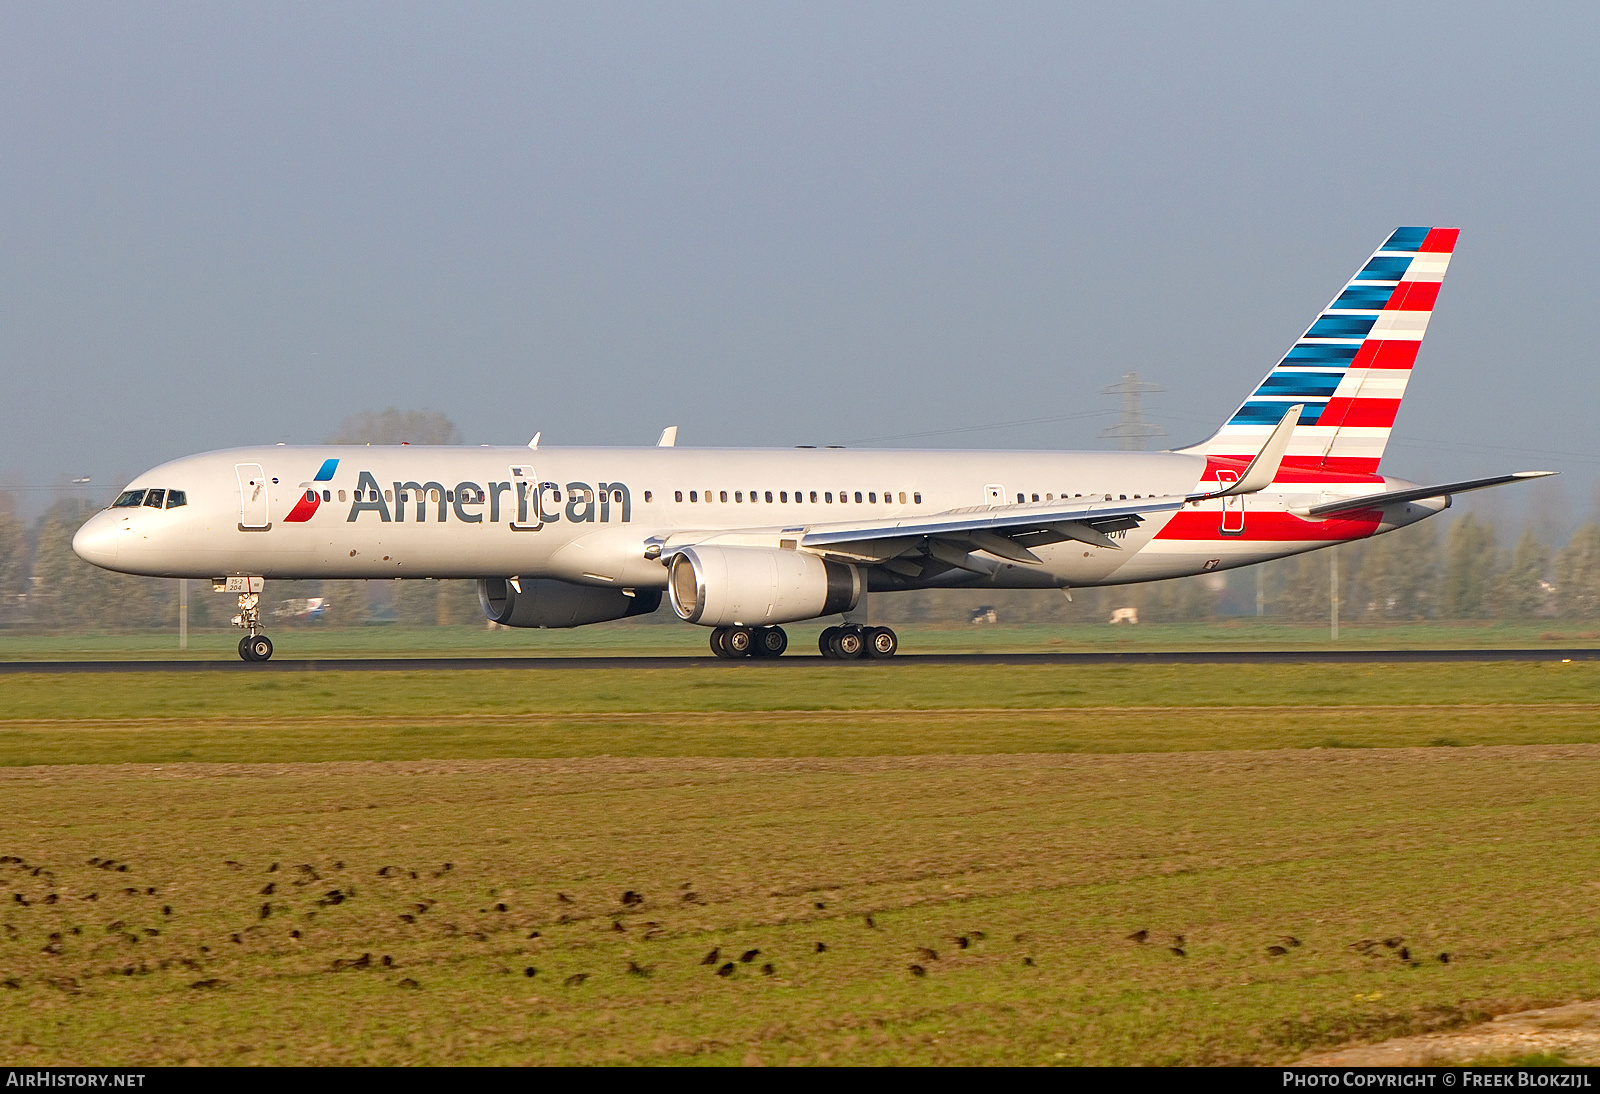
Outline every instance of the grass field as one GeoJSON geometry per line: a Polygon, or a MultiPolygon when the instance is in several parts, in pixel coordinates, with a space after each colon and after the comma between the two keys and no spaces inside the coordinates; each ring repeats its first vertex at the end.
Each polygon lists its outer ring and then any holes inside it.
{"type": "MultiPolygon", "coordinates": [[[[895,624],[905,653],[992,653],[1141,650],[1281,649],[1536,648],[1600,646],[1600,622],[1435,622],[1419,624],[1343,624],[1339,643],[1330,642],[1327,624],[1290,624],[1243,619],[1208,623],[1144,624],[1138,626],[1018,624],[982,625],[895,624]]],[[[322,628],[269,629],[281,658],[470,656],[708,655],[707,630],[686,624],[622,622],[567,630],[485,630],[482,626],[322,628]]],[[[0,660],[234,658],[241,631],[231,629],[193,633],[188,651],[179,652],[174,634],[40,636],[0,635],[0,660]]],[[[797,624],[790,628],[791,656],[815,655],[818,625],[797,624]]]]}
{"type": "Polygon", "coordinates": [[[1346,1041],[1455,1026],[1510,1009],[1600,994],[1600,806],[1600,666],[1582,663],[1330,667],[874,667],[865,672],[735,665],[683,670],[298,674],[239,680],[202,676],[6,677],[0,712],[0,1052],[9,1063],[898,1063],[1273,1063],[1346,1041]]]}

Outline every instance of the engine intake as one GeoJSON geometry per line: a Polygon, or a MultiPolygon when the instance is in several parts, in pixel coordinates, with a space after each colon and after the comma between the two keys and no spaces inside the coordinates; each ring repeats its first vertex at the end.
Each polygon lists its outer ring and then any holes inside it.
{"type": "Polygon", "coordinates": [[[522,628],[568,628],[652,613],[659,607],[662,597],[660,589],[637,588],[630,597],[624,590],[583,586],[552,579],[520,579],[520,590],[505,578],[485,578],[478,581],[479,602],[487,618],[503,625],[522,628]]]}
{"type": "Polygon", "coordinates": [[[707,626],[741,625],[762,626],[809,619],[849,611],[856,606],[864,587],[858,568],[825,560],[815,555],[792,550],[704,545],[684,549],[674,556],[669,573],[668,592],[673,611],[685,621],[707,626]]]}

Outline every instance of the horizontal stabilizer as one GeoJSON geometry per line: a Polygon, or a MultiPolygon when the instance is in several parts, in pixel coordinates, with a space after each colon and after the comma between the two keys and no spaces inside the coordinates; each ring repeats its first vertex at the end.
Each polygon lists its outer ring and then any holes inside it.
{"type": "Polygon", "coordinates": [[[1447,496],[1519,481],[1535,479],[1549,476],[1559,473],[1548,471],[1527,471],[1503,475],[1343,499],[1311,507],[1303,512],[1311,518],[1322,518],[1349,512],[1373,509],[1436,497],[1447,496]]]}

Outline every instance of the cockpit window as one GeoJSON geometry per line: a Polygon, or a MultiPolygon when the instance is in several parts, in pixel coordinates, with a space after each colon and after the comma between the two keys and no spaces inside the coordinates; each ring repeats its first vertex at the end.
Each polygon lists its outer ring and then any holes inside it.
{"type": "Polygon", "coordinates": [[[167,493],[166,504],[166,508],[169,509],[180,507],[186,505],[186,495],[185,491],[168,489],[167,493]]]}
{"type": "Polygon", "coordinates": [[[141,489],[126,491],[119,496],[117,500],[113,503],[113,507],[136,507],[142,504],[146,491],[141,489]]]}
{"type": "Polygon", "coordinates": [[[161,489],[152,489],[147,492],[144,504],[149,507],[160,509],[164,506],[165,490],[161,489]]]}

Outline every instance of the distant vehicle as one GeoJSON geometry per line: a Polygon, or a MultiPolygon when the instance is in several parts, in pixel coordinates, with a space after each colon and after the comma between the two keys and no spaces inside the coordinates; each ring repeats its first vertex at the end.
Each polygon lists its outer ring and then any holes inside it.
{"type": "Polygon", "coordinates": [[[1164,453],[685,449],[670,426],[654,448],[541,449],[481,447],[256,447],[186,457],[148,471],[78,531],[73,547],[84,560],[122,573],[209,578],[239,597],[240,656],[265,661],[273,650],[261,627],[259,597],[266,578],[476,578],[487,618],[514,627],[571,627],[653,612],[665,593],[679,618],[707,627],[717,656],[779,656],[789,643],[781,624],[844,615],[818,638],[824,657],[891,656],[899,646],[894,631],[864,622],[868,594],[931,588],[1057,589],[1128,584],[1235,568],[1391,531],[1442,511],[1454,494],[1548,474],[1530,471],[1423,487],[1376,471],[1459,234],[1454,228],[1407,227],[1393,232],[1220,429],[1200,444],[1164,453]]]}
{"type": "Polygon", "coordinates": [[[1128,624],[1135,625],[1139,624],[1138,611],[1136,607],[1123,607],[1114,609],[1108,621],[1109,624],[1128,624]]]}
{"type": "Polygon", "coordinates": [[[273,611],[274,617],[287,620],[319,620],[325,617],[330,601],[324,597],[287,599],[273,611]]]}
{"type": "Polygon", "coordinates": [[[969,624],[996,624],[998,620],[998,613],[993,605],[982,605],[969,613],[969,624]]]}

